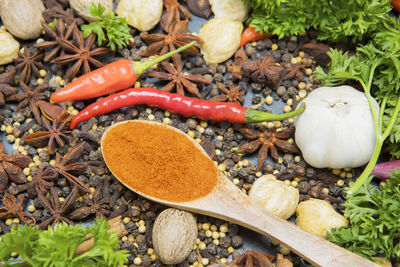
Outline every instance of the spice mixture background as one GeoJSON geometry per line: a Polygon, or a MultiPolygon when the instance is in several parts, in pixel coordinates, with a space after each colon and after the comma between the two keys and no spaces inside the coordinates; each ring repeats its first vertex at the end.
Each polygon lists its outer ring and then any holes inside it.
{"type": "MultiPolygon", "coordinates": [[[[84,122],[74,130],[69,130],[69,120],[92,101],[75,101],[60,105],[50,103],[49,95],[80,75],[120,58],[140,61],[200,38],[187,31],[188,25],[207,9],[193,10],[194,1],[188,1],[186,9],[165,8],[161,24],[154,31],[141,33],[131,30],[132,38],[129,47],[113,52],[96,44],[94,34],[84,38],[78,26],[83,23],[64,1],[44,1],[46,8],[44,16],[48,24],[58,19],[53,28],[43,23],[44,35],[33,42],[23,42],[18,59],[13,63],[0,67],[0,118],[1,126],[0,165],[0,235],[19,224],[37,224],[43,229],[62,221],[71,224],[87,223],[96,218],[110,219],[121,215],[129,234],[120,238],[121,248],[130,251],[128,266],[162,266],[152,247],[152,225],[156,217],[165,207],[142,198],[127,189],[113,177],[105,165],[99,149],[99,142],[104,130],[114,122],[133,119],[151,120],[174,126],[201,144],[218,167],[236,185],[246,193],[250,190],[254,181],[265,174],[271,174],[300,191],[300,202],[311,197],[328,200],[337,210],[341,209],[343,188],[354,175],[354,170],[317,170],[307,165],[302,158],[293,138],[293,119],[282,121],[244,125],[187,118],[163,110],[142,105],[122,109],[84,122]],[[179,22],[172,24],[170,18],[174,12],[182,14],[179,22]]],[[[196,48],[173,57],[169,64],[165,61],[142,75],[134,87],[154,87],[167,91],[209,100],[234,102],[263,111],[290,112],[314,87],[310,76],[316,65],[325,62],[318,57],[328,49],[326,45],[318,43],[313,32],[301,36],[281,39],[271,38],[247,44],[230,59],[218,65],[207,65],[196,48]]],[[[236,264],[245,265],[246,260],[257,261],[266,257],[264,253],[248,252],[241,254],[245,245],[239,226],[217,219],[196,215],[199,230],[195,248],[180,266],[194,266],[223,263],[235,259],[236,264]]],[[[302,260],[274,242],[276,250],[299,266],[302,260]]]]}

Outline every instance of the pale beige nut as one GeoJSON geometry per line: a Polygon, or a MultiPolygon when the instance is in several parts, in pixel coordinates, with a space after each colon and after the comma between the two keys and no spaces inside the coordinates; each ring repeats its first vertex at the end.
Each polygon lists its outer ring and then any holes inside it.
{"type": "Polygon", "coordinates": [[[324,200],[316,199],[310,199],[300,203],[297,208],[296,214],[297,214],[296,224],[302,229],[315,235],[325,238],[327,237],[327,232],[333,228],[339,228],[343,226],[347,226],[349,222],[345,217],[337,213],[330,203],[324,200]]]}
{"type": "Polygon", "coordinates": [[[113,11],[113,0],[71,0],[69,1],[70,5],[77,14],[84,19],[90,22],[96,21],[96,18],[90,14],[92,12],[87,8],[90,7],[93,2],[96,6],[100,4],[106,9],[104,13],[104,14],[108,14],[109,11],[113,11]]]}
{"type": "Polygon", "coordinates": [[[224,18],[232,20],[234,20],[242,22],[246,20],[248,16],[250,7],[241,0],[209,0],[213,12],[216,18],[224,18]]]}
{"type": "Polygon", "coordinates": [[[249,193],[249,197],[251,201],[268,211],[286,220],[295,213],[299,200],[299,193],[298,189],[288,185],[285,183],[276,179],[273,175],[264,175],[259,178],[254,182],[252,187],[249,193]]]}
{"type": "Polygon", "coordinates": [[[239,47],[241,35],[243,28],[242,23],[238,21],[234,21],[223,18],[214,18],[202,26],[199,32],[199,35],[202,39],[204,41],[201,47],[201,52],[207,64],[217,64],[222,62],[230,58],[235,52],[239,47]]]}
{"type": "Polygon", "coordinates": [[[153,226],[152,239],[154,248],[162,263],[167,264],[177,264],[185,260],[192,250],[195,244],[197,236],[197,224],[195,218],[191,213],[176,209],[170,208],[163,211],[156,219],[153,226]]]}
{"type": "Polygon", "coordinates": [[[14,36],[25,40],[37,38],[41,33],[41,24],[44,20],[41,12],[44,10],[43,3],[39,0],[0,0],[0,13],[3,24],[4,24],[9,32],[14,36]]]}
{"type": "Polygon", "coordinates": [[[13,62],[13,60],[17,58],[18,57],[18,53],[20,46],[19,42],[15,40],[11,34],[6,31],[5,32],[5,27],[1,27],[0,30],[0,65],[4,65],[13,62]]]}
{"type": "Polygon", "coordinates": [[[150,0],[152,1],[144,0],[121,0],[118,5],[116,10],[116,14],[122,17],[125,17],[129,25],[136,28],[141,31],[148,31],[152,29],[157,25],[160,20],[163,7],[163,0],[150,0]]]}

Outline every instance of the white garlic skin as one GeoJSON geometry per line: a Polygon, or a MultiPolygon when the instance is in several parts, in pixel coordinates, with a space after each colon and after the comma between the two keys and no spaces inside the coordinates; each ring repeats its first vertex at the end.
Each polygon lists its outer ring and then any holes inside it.
{"type": "Polygon", "coordinates": [[[224,18],[237,21],[243,22],[247,19],[248,15],[250,9],[248,5],[246,4],[241,0],[209,0],[211,7],[212,10],[216,18],[224,18]]]}
{"type": "Polygon", "coordinates": [[[0,11],[1,19],[3,23],[6,27],[9,32],[14,36],[24,40],[34,39],[40,36],[42,29],[41,24],[44,20],[41,12],[45,9],[43,4],[41,0],[0,0],[0,11]]]}
{"type": "Polygon", "coordinates": [[[152,1],[144,0],[121,0],[118,5],[115,13],[121,17],[125,17],[129,25],[136,28],[140,31],[148,31],[152,29],[157,25],[160,20],[163,7],[163,0],[150,0],[152,1]]]}
{"type": "Polygon", "coordinates": [[[301,201],[297,208],[296,214],[297,216],[296,221],[296,225],[302,229],[315,235],[325,238],[327,237],[327,232],[334,228],[339,228],[343,226],[347,226],[349,222],[345,217],[336,212],[329,202],[325,200],[315,199],[311,199],[302,202],[301,201]]]}
{"type": "Polygon", "coordinates": [[[197,229],[197,224],[194,217],[191,213],[177,209],[169,208],[160,213],[154,223],[152,237],[153,246],[162,263],[167,264],[178,264],[186,259],[192,250],[195,244],[198,232],[197,229]]]}
{"type": "MultiPolygon", "coordinates": [[[[376,138],[372,116],[368,101],[364,93],[349,86],[340,86],[338,87],[320,87],[311,92],[303,101],[306,105],[305,111],[294,119],[295,126],[296,130],[295,135],[295,140],[297,145],[300,149],[306,162],[314,167],[321,168],[335,168],[358,167],[367,163],[373,154],[376,138]]],[[[377,115],[379,111],[379,106],[377,102],[373,100],[376,110],[377,115]]]]}
{"type": "Polygon", "coordinates": [[[264,175],[257,179],[253,184],[249,192],[249,197],[253,203],[254,203],[268,211],[286,220],[295,213],[299,200],[299,193],[298,189],[287,185],[283,182],[278,180],[272,175],[264,175]]]}

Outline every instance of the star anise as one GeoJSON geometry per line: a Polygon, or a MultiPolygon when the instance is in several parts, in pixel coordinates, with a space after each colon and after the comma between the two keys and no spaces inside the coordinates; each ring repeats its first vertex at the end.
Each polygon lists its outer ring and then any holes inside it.
{"type": "Polygon", "coordinates": [[[7,101],[11,101],[20,102],[17,106],[17,110],[19,110],[27,106],[29,106],[29,110],[33,113],[34,117],[39,124],[41,122],[39,109],[36,104],[36,102],[40,100],[44,100],[46,98],[44,92],[47,88],[47,85],[43,84],[42,84],[38,86],[33,90],[23,82],[21,80],[20,85],[23,91],[23,93],[15,94],[7,98],[7,101]]]}
{"type": "Polygon", "coordinates": [[[248,57],[245,52],[242,46],[235,54],[234,57],[234,63],[233,61],[232,65],[228,66],[227,71],[232,73],[233,77],[237,79],[242,79],[243,76],[242,69],[243,64],[248,61],[248,57]]]}
{"type": "Polygon", "coordinates": [[[43,147],[47,145],[49,155],[53,155],[55,152],[57,144],[60,148],[64,146],[66,141],[70,140],[71,137],[65,135],[71,132],[68,130],[68,120],[61,123],[57,121],[52,121],[51,123],[44,117],[42,117],[43,127],[47,130],[45,131],[35,132],[26,137],[22,138],[26,143],[34,147],[39,148],[43,147]]]}
{"type": "Polygon", "coordinates": [[[58,177],[58,174],[56,170],[50,165],[46,164],[38,169],[37,173],[33,176],[31,181],[27,184],[27,192],[29,197],[32,198],[36,197],[38,193],[45,195],[49,189],[53,186],[55,181],[58,177]]]}
{"type": "Polygon", "coordinates": [[[9,84],[12,83],[14,81],[14,77],[16,72],[15,68],[12,68],[9,72],[5,72],[1,74],[0,75],[0,107],[2,107],[5,103],[6,98],[13,94],[16,94],[18,91],[19,90],[15,87],[13,87],[9,84]]]}
{"type": "Polygon", "coordinates": [[[64,215],[69,211],[69,210],[76,200],[78,196],[78,189],[76,185],[66,199],[62,203],[59,199],[59,196],[55,188],[53,187],[50,188],[50,197],[46,198],[42,193],[38,192],[38,197],[40,201],[44,207],[51,215],[51,216],[42,222],[39,226],[39,228],[44,229],[49,225],[53,226],[58,223],[63,222],[63,221],[69,224],[75,224],[64,215]]]}
{"type": "Polygon", "coordinates": [[[90,190],[79,178],[71,173],[82,171],[88,166],[88,162],[76,162],[81,156],[83,154],[84,148],[85,143],[81,143],[71,148],[70,148],[66,155],[62,158],[60,154],[56,153],[56,161],[54,165],[55,170],[60,174],[64,176],[70,183],[78,186],[80,190],[86,193],[90,193],[90,190]]]}
{"type": "Polygon", "coordinates": [[[95,191],[93,194],[93,198],[91,199],[87,196],[83,197],[86,199],[83,201],[89,205],[77,209],[72,212],[69,216],[70,219],[75,220],[81,220],[87,217],[93,213],[97,218],[107,217],[110,213],[110,194],[109,189],[111,177],[107,176],[100,181],[99,181],[95,191]]]}
{"type": "MultiPolygon", "coordinates": [[[[201,38],[192,34],[186,33],[188,25],[188,20],[182,20],[171,26],[171,29],[169,30],[167,35],[163,34],[152,34],[142,35],[141,38],[149,45],[146,50],[142,54],[142,56],[150,56],[156,54],[162,55],[170,51],[176,50],[176,49],[193,41],[197,41],[198,43],[202,43],[201,38]]],[[[193,55],[199,55],[199,51],[193,46],[183,51],[183,53],[187,53],[193,55]]],[[[172,57],[175,66],[181,65],[181,58],[180,54],[177,54],[172,57]]]]}
{"type": "Polygon", "coordinates": [[[228,102],[232,102],[242,104],[244,101],[243,95],[244,97],[245,93],[245,92],[240,90],[240,86],[235,87],[232,81],[230,81],[227,89],[222,83],[218,82],[216,84],[219,90],[223,92],[224,94],[214,96],[209,100],[219,102],[223,102],[227,101],[228,102]]]}
{"type": "Polygon", "coordinates": [[[282,65],[287,72],[284,78],[284,80],[295,79],[298,81],[305,81],[305,66],[302,64],[296,64],[286,63],[282,63],[282,65]]]}
{"type": "Polygon", "coordinates": [[[200,98],[201,97],[196,85],[192,82],[203,84],[212,84],[209,80],[205,78],[201,75],[193,74],[182,74],[182,62],[175,68],[169,63],[165,61],[161,63],[162,67],[168,72],[157,72],[155,71],[147,73],[149,77],[155,77],[166,81],[170,81],[168,84],[161,88],[161,90],[170,92],[175,89],[178,94],[184,95],[184,88],[190,93],[200,98]]]}
{"type": "Polygon", "coordinates": [[[167,32],[171,29],[171,25],[173,25],[182,20],[190,19],[191,17],[191,13],[176,0],[164,0],[163,2],[166,9],[166,10],[161,18],[160,23],[163,30],[167,32]]]}
{"type": "Polygon", "coordinates": [[[44,62],[48,62],[54,58],[59,55],[62,56],[65,54],[63,49],[60,45],[60,40],[69,41],[72,35],[73,29],[77,26],[74,22],[66,29],[64,21],[61,19],[57,21],[54,29],[47,24],[42,22],[42,27],[45,32],[51,39],[51,41],[45,41],[37,43],[33,46],[45,50],[44,62]]]}
{"type": "Polygon", "coordinates": [[[77,45],[70,41],[64,40],[59,40],[59,45],[67,51],[74,54],[67,54],[56,58],[52,60],[52,63],[63,64],[71,62],[75,63],[69,67],[66,73],[66,77],[69,82],[73,77],[75,77],[82,68],[82,73],[87,73],[91,71],[91,65],[97,68],[104,66],[102,63],[94,58],[96,56],[100,56],[106,54],[109,50],[103,47],[96,48],[92,48],[93,45],[97,37],[92,33],[85,39],[83,39],[82,33],[76,26],[73,30],[73,38],[77,45]]]}
{"type": "Polygon", "coordinates": [[[268,83],[274,85],[279,81],[283,73],[283,68],[275,62],[274,58],[269,54],[265,56],[261,60],[257,60],[249,61],[245,62],[242,67],[243,74],[251,79],[256,82],[263,83],[268,83]]]}
{"type": "Polygon", "coordinates": [[[39,69],[46,69],[44,65],[40,62],[43,58],[44,57],[44,53],[40,51],[38,51],[32,54],[28,47],[24,47],[23,49],[23,53],[19,52],[18,51],[19,57],[14,61],[17,63],[16,68],[21,73],[20,77],[20,81],[22,81],[27,84],[30,80],[32,73],[37,77],[40,77],[39,69]]]}
{"type": "Polygon", "coordinates": [[[80,25],[84,23],[83,19],[79,18],[74,15],[74,11],[70,8],[66,8],[70,5],[68,0],[44,0],[44,3],[46,8],[42,13],[46,23],[50,23],[54,21],[55,20],[59,20],[61,19],[68,25],[75,23],[78,25],[80,25]]]}
{"type": "Polygon", "coordinates": [[[31,224],[35,224],[36,222],[35,218],[30,215],[26,214],[24,211],[24,207],[26,203],[27,197],[23,194],[21,194],[16,197],[6,192],[4,195],[3,201],[3,205],[0,209],[0,219],[3,220],[10,218],[19,217],[20,221],[27,225],[31,224]]]}
{"type": "Polygon", "coordinates": [[[294,134],[294,128],[284,128],[276,129],[274,128],[270,130],[264,129],[259,131],[252,129],[246,128],[242,128],[238,131],[247,139],[251,142],[241,145],[236,152],[241,153],[249,154],[254,152],[259,149],[257,168],[258,172],[267,158],[268,154],[276,161],[278,161],[278,150],[286,153],[290,152],[295,153],[299,153],[299,151],[295,145],[283,139],[287,139],[294,134]]]}
{"type": "Polygon", "coordinates": [[[72,117],[66,110],[63,106],[57,104],[53,104],[46,101],[41,100],[36,102],[36,104],[39,108],[42,113],[45,117],[46,118],[51,121],[57,121],[61,123],[67,121],[71,121],[72,117]]]}
{"type": "Polygon", "coordinates": [[[7,187],[9,180],[17,184],[26,183],[26,178],[22,170],[24,168],[28,167],[32,161],[30,157],[19,153],[5,154],[4,147],[0,141],[0,193],[7,187]]]}
{"type": "Polygon", "coordinates": [[[236,257],[232,262],[240,267],[274,267],[273,261],[275,257],[263,252],[260,252],[251,250],[247,250],[242,254],[236,257]]]}

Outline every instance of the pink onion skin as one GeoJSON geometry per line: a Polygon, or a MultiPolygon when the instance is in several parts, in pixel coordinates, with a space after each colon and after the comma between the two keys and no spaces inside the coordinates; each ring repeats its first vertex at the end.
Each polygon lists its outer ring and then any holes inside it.
{"type": "Polygon", "coordinates": [[[371,174],[375,176],[376,178],[384,180],[387,179],[389,179],[389,175],[393,172],[394,169],[399,169],[400,167],[400,160],[394,160],[385,162],[377,164],[376,164],[371,174]]]}

